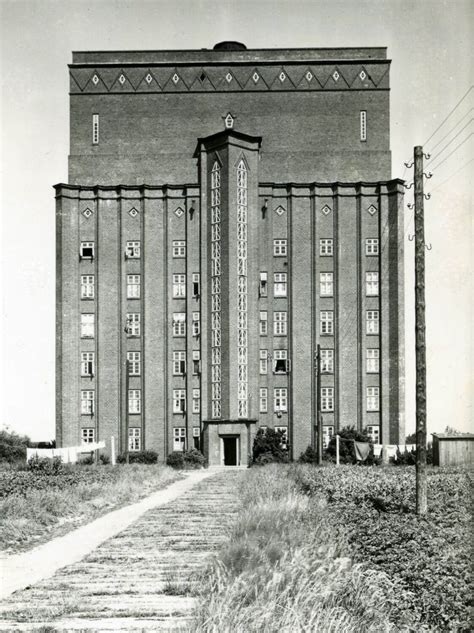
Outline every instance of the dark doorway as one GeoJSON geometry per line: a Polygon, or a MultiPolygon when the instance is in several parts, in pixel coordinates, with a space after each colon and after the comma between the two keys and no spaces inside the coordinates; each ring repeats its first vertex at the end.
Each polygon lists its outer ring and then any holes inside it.
{"type": "Polygon", "coordinates": [[[224,466],[237,466],[238,453],[237,444],[238,437],[223,437],[224,453],[224,466]]]}

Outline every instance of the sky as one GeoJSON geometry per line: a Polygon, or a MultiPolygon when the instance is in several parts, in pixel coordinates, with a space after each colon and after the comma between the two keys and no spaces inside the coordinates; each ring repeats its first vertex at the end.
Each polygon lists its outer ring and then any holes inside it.
{"type": "MultiPolygon", "coordinates": [[[[251,48],[387,46],[391,65],[391,140],[393,177],[412,179],[412,171],[404,168],[417,144],[432,152],[433,160],[426,168],[434,172],[424,189],[433,193],[425,205],[425,238],[432,247],[426,254],[427,388],[428,432],[443,431],[447,424],[462,431],[472,430],[472,195],[468,179],[473,170],[472,115],[474,100],[472,54],[474,3],[470,0],[368,0],[289,1],[141,0],[0,0],[1,78],[1,245],[2,347],[0,424],[29,435],[33,440],[54,438],[55,418],[55,210],[53,184],[67,181],[68,129],[68,68],[73,50],[182,49],[210,48],[220,40],[239,40],[251,48]]],[[[406,428],[408,434],[415,429],[414,257],[412,211],[405,209],[406,331],[406,428]]],[[[406,192],[406,203],[413,202],[412,188],[406,192]]]]}

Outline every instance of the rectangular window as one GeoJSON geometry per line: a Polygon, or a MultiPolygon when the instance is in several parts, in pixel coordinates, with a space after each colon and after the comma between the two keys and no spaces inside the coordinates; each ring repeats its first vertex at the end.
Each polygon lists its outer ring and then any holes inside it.
{"type": "Polygon", "coordinates": [[[274,312],[274,335],[279,336],[287,336],[287,311],[274,312]]]}
{"type": "Polygon", "coordinates": [[[95,429],[93,428],[84,428],[82,429],[81,430],[81,438],[82,444],[89,444],[94,443],[95,439],[95,429]]]}
{"type": "Polygon", "coordinates": [[[193,312],[192,315],[192,335],[195,336],[199,336],[200,334],[200,312],[193,312]]]}
{"type": "Polygon", "coordinates": [[[333,335],[334,331],[334,316],[333,311],[320,311],[320,335],[333,335]]]}
{"type": "Polygon", "coordinates": [[[131,259],[139,259],[140,257],[140,241],[127,241],[126,246],[126,258],[131,259]]]}
{"type": "Polygon", "coordinates": [[[200,351],[195,349],[192,353],[193,367],[193,375],[199,375],[200,373],[200,351]]]}
{"type": "Polygon", "coordinates": [[[278,413],[279,412],[287,412],[287,388],[274,388],[274,411],[278,413]]]}
{"type": "Polygon", "coordinates": [[[186,254],[186,241],[184,240],[174,240],[172,243],[172,254],[173,258],[185,258],[186,254]]]}
{"type": "Polygon", "coordinates": [[[259,367],[260,367],[259,371],[260,375],[266,375],[268,371],[268,351],[265,349],[260,349],[260,362],[259,367]]]}
{"type": "Polygon", "coordinates": [[[139,313],[127,313],[126,327],[125,330],[129,337],[140,336],[140,321],[141,321],[139,313]]]}
{"type": "Polygon", "coordinates": [[[362,141],[366,141],[367,139],[367,112],[363,110],[361,111],[360,112],[360,140],[362,141]]]}
{"type": "Polygon", "coordinates": [[[172,274],[173,292],[173,298],[185,298],[186,294],[186,274],[172,274]]]}
{"type": "Polygon", "coordinates": [[[367,434],[370,438],[371,439],[373,444],[379,444],[380,442],[380,430],[378,425],[368,425],[366,428],[367,434]]]}
{"type": "Polygon", "coordinates": [[[140,275],[130,274],[127,277],[127,299],[140,299],[140,275]]]}
{"type": "Polygon", "coordinates": [[[186,333],[186,313],[179,313],[175,312],[173,315],[173,320],[172,324],[173,330],[173,337],[184,337],[186,333]]]}
{"type": "Polygon", "coordinates": [[[173,451],[179,451],[181,452],[185,450],[186,436],[186,429],[183,427],[173,428],[173,451]]]}
{"type": "Polygon", "coordinates": [[[378,255],[379,253],[379,242],[378,238],[368,238],[365,240],[366,250],[366,255],[369,256],[374,255],[378,255]]]}
{"type": "Polygon", "coordinates": [[[173,413],[184,413],[186,410],[186,393],[185,389],[173,389],[173,413]]]}
{"type": "Polygon", "coordinates": [[[379,292],[379,276],[378,272],[366,272],[366,296],[378,296],[379,292]]]}
{"type": "Polygon", "coordinates": [[[320,369],[321,373],[326,373],[330,374],[334,373],[334,349],[321,349],[320,351],[321,355],[320,360],[320,369]]]}
{"type": "Polygon", "coordinates": [[[141,413],[141,390],[137,389],[129,389],[128,394],[128,412],[131,414],[137,414],[141,413]]]}
{"type": "Polygon", "coordinates": [[[182,376],[186,374],[186,351],[173,351],[173,376],[182,376]]]}
{"type": "Polygon", "coordinates": [[[367,411],[379,411],[379,387],[367,387],[367,411]]]}
{"type": "Polygon", "coordinates": [[[259,409],[260,413],[267,413],[268,411],[268,390],[266,387],[262,387],[259,391],[259,409]]]}
{"type": "Polygon", "coordinates": [[[282,442],[281,444],[282,448],[286,450],[288,441],[288,427],[286,426],[275,426],[275,431],[277,432],[281,432],[282,434],[282,442]]]}
{"type": "Polygon", "coordinates": [[[334,427],[332,426],[323,426],[323,447],[324,449],[328,448],[331,439],[334,433],[334,427]]]}
{"type": "Polygon", "coordinates": [[[81,299],[94,299],[94,284],[95,280],[94,275],[81,275],[81,299]]]}
{"type": "Polygon", "coordinates": [[[99,114],[93,114],[92,117],[92,143],[95,144],[99,144],[99,114]]]}
{"type": "Polygon", "coordinates": [[[200,389],[195,387],[192,391],[192,413],[196,414],[200,413],[200,389]]]}
{"type": "Polygon", "coordinates": [[[262,336],[264,336],[268,334],[268,312],[266,311],[260,311],[259,329],[261,337],[262,336]]]}
{"type": "Polygon", "coordinates": [[[366,349],[366,369],[367,373],[379,373],[379,369],[380,349],[366,349]]]}
{"type": "Polygon", "coordinates": [[[141,451],[141,429],[136,427],[132,427],[134,428],[129,428],[129,437],[128,450],[132,452],[141,451]]]}
{"type": "Polygon", "coordinates": [[[273,355],[273,372],[276,374],[287,374],[289,369],[289,362],[287,356],[287,350],[286,349],[282,350],[274,350],[273,355]]]}
{"type": "Polygon", "coordinates": [[[331,238],[324,238],[320,239],[320,256],[333,256],[333,239],[331,238]]]}
{"type": "Polygon", "coordinates": [[[287,273],[274,273],[274,297],[287,297],[287,273]]]}
{"type": "Polygon", "coordinates": [[[267,291],[267,285],[268,277],[267,272],[260,272],[259,294],[260,297],[267,297],[268,292],[267,291]]]}
{"type": "Polygon", "coordinates": [[[193,273],[192,275],[193,291],[193,297],[195,298],[199,298],[200,294],[200,274],[198,273],[193,273]]]}
{"type": "Polygon", "coordinates": [[[82,313],[81,316],[81,338],[94,338],[95,328],[95,314],[91,313],[86,314],[82,313]]]}
{"type": "Polygon", "coordinates": [[[93,377],[95,373],[95,352],[81,352],[81,376],[88,377],[93,377]]]}
{"type": "Polygon", "coordinates": [[[141,372],[141,351],[128,351],[127,354],[128,368],[129,376],[140,376],[141,372]]]}
{"type": "Polygon", "coordinates": [[[196,450],[200,450],[200,428],[198,427],[193,427],[193,445],[196,450]]]}
{"type": "Polygon", "coordinates": [[[81,390],[81,415],[93,415],[95,409],[94,405],[95,399],[95,392],[92,390],[81,390]]]}
{"type": "Polygon", "coordinates": [[[80,258],[83,259],[93,259],[94,257],[94,242],[81,242],[80,249],[80,258]]]}
{"type": "Polygon", "coordinates": [[[321,411],[326,412],[330,412],[334,411],[334,387],[321,387],[321,411]]]}
{"type": "Polygon", "coordinates": [[[287,256],[287,239],[274,239],[273,242],[273,252],[274,256],[278,257],[282,257],[287,256]]]}
{"type": "Polygon", "coordinates": [[[379,310],[368,310],[366,313],[366,334],[370,335],[371,334],[379,334],[379,310]]]}
{"type": "Polygon", "coordinates": [[[333,296],[333,272],[321,272],[320,275],[320,296],[333,296]]]}

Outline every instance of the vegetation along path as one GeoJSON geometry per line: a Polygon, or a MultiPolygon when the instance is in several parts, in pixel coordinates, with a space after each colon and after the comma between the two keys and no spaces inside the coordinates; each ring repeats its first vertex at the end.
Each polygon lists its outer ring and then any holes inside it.
{"type": "Polygon", "coordinates": [[[207,559],[225,540],[239,509],[237,490],[245,471],[229,469],[212,474],[166,505],[149,510],[126,529],[105,542],[80,561],[59,570],[54,576],[8,596],[0,604],[0,630],[17,631],[108,631],[165,631],[176,630],[185,626],[195,605],[193,580],[204,567],[207,559]]]}

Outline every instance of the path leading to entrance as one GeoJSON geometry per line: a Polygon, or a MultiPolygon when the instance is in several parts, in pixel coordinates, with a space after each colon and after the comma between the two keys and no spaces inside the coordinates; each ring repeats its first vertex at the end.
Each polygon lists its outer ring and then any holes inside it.
{"type": "MultiPolygon", "coordinates": [[[[6,597],[0,604],[0,630],[29,631],[48,626],[54,631],[168,631],[184,626],[196,601],[193,595],[193,576],[204,567],[208,556],[224,542],[238,509],[237,490],[245,471],[229,469],[224,471],[202,471],[157,493],[162,495],[179,484],[183,486],[181,494],[165,505],[149,510],[138,519],[132,518],[127,528],[104,542],[81,560],[63,568],[54,575],[30,587],[6,597]]],[[[85,537],[83,532],[78,538],[78,531],[94,526],[94,522],[65,536],[76,535],[78,546],[85,537]]],[[[130,506],[115,512],[121,512],[134,507],[130,506]]],[[[100,519],[106,519],[116,513],[111,513],[100,519]]]]}

